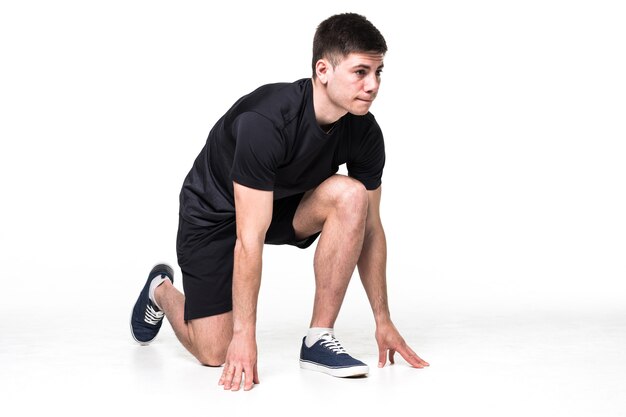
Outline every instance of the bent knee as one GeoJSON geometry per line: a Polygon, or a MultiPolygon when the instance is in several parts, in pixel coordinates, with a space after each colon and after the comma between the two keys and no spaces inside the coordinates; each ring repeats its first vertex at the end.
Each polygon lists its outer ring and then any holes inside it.
{"type": "Polygon", "coordinates": [[[226,353],[226,349],[217,351],[213,349],[205,349],[207,348],[197,351],[196,357],[203,366],[218,367],[225,363],[226,353]]]}
{"type": "Polygon", "coordinates": [[[198,337],[192,338],[192,351],[194,355],[202,365],[216,367],[224,364],[229,342],[227,339],[221,339],[214,337],[208,337],[198,337]]]}
{"type": "Polygon", "coordinates": [[[344,208],[354,213],[367,212],[368,200],[367,190],[361,182],[351,177],[340,175],[335,175],[336,180],[334,190],[334,197],[338,207],[344,208]]]}
{"type": "Polygon", "coordinates": [[[228,312],[222,314],[190,320],[188,328],[190,345],[189,350],[203,366],[221,366],[225,361],[227,351],[232,335],[232,312],[228,312]]]}

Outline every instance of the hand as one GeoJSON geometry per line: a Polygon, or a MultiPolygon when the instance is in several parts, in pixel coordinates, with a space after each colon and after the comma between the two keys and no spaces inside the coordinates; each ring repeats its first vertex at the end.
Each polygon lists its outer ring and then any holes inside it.
{"type": "Polygon", "coordinates": [[[378,326],[376,330],[376,338],[379,350],[379,360],[378,367],[381,368],[385,366],[386,362],[387,352],[389,352],[389,360],[391,364],[395,364],[394,357],[395,353],[397,352],[412,366],[416,368],[422,368],[430,365],[426,361],[422,360],[407,344],[393,324],[391,323],[386,325],[378,326]]]}
{"type": "Polygon", "coordinates": [[[219,385],[223,385],[225,390],[237,391],[241,388],[242,379],[245,375],[245,380],[244,391],[248,391],[253,387],[253,383],[258,385],[259,381],[257,366],[257,347],[254,337],[242,336],[234,335],[228,349],[222,375],[219,381],[219,385]]]}

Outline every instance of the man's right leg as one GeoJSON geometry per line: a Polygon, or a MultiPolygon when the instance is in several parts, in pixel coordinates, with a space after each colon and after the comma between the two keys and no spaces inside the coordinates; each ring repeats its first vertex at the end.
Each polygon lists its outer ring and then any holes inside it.
{"type": "Polygon", "coordinates": [[[232,313],[232,276],[234,247],[236,240],[236,226],[234,218],[211,226],[199,226],[188,222],[180,218],[176,245],[178,262],[182,272],[184,295],[173,286],[173,280],[166,279],[154,290],[153,297],[157,305],[167,318],[180,342],[201,364],[209,366],[221,366],[225,361],[226,353],[232,337],[233,324],[232,313]]]}
{"type": "Polygon", "coordinates": [[[184,318],[184,310],[185,298],[183,294],[175,288],[169,280],[165,281],[155,289],[154,295],[158,305],[160,306],[171,325],[178,339],[189,352],[198,359],[201,364],[208,366],[219,366],[224,363],[228,346],[232,337],[232,311],[212,316],[194,319],[186,322],[184,318]]]}

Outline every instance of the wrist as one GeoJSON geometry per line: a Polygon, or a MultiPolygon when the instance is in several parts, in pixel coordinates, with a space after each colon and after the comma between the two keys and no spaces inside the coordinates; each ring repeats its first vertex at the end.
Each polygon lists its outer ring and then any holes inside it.
{"type": "Polygon", "coordinates": [[[256,334],[256,326],[253,324],[247,324],[244,323],[240,324],[234,324],[233,329],[233,337],[248,337],[255,338],[256,334]]]}
{"type": "Polygon", "coordinates": [[[393,325],[392,322],[390,315],[387,311],[386,313],[376,314],[374,316],[376,327],[384,327],[388,326],[393,325]]]}

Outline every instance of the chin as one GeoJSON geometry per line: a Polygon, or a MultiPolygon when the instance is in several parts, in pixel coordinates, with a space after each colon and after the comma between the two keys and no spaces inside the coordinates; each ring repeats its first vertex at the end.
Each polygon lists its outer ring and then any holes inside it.
{"type": "Polygon", "coordinates": [[[366,115],[369,111],[369,107],[365,109],[353,109],[348,112],[350,113],[357,116],[361,116],[366,115]]]}
{"type": "Polygon", "coordinates": [[[361,116],[365,115],[368,113],[372,103],[363,101],[356,100],[356,101],[351,107],[349,111],[350,113],[354,115],[361,116]]]}

